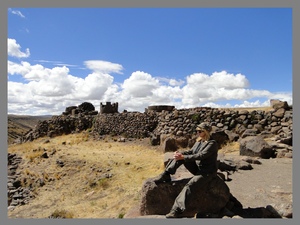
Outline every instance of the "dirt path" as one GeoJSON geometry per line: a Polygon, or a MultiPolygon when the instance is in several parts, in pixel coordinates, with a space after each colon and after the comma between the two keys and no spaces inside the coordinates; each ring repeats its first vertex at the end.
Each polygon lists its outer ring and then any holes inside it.
{"type": "Polygon", "coordinates": [[[241,202],[244,208],[251,207],[251,208],[260,207],[266,207],[267,205],[278,206],[282,204],[292,204],[292,194],[293,190],[292,188],[293,184],[292,171],[293,171],[292,164],[292,159],[288,158],[277,158],[273,159],[258,159],[263,164],[252,164],[253,168],[252,170],[240,170],[236,172],[229,176],[232,180],[226,183],[230,189],[232,194],[241,202]]]}

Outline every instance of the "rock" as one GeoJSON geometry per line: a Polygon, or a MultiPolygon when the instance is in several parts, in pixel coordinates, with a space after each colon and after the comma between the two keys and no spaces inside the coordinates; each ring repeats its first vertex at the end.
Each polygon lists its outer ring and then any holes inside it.
{"type": "Polygon", "coordinates": [[[272,114],[278,118],[283,118],[285,113],[285,109],[284,108],[280,108],[278,109],[272,114]]]}
{"type": "Polygon", "coordinates": [[[237,165],[237,169],[240,170],[252,170],[253,168],[250,163],[244,161],[240,161],[237,165]]]}
{"type": "Polygon", "coordinates": [[[240,159],[248,163],[255,164],[259,165],[262,164],[259,160],[252,157],[244,156],[246,157],[243,157],[240,159]]]}
{"type": "Polygon", "coordinates": [[[218,169],[222,171],[235,171],[237,169],[237,165],[233,160],[227,159],[219,159],[218,162],[218,169]]]}
{"type": "Polygon", "coordinates": [[[171,137],[167,137],[164,142],[162,148],[164,152],[169,152],[169,151],[173,152],[177,150],[178,148],[177,144],[176,146],[176,141],[175,139],[171,137]]]}
{"type": "Polygon", "coordinates": [[[225,130],[224,132],[225,132],[228,138],[228,141],[231,142],[237,141],[239,139],[239,135],[229,130],[225,130]]]}
{"type": "Polygon", "coordinates": [[[289,109],[288,103],[285,101],[283,101],[272,99],[271,98],[270,103],[271,107],[275,109],[279,109],[281,108],[285,109],[289,109]]]}
{"type": "Polygon", "coordinates": [[[184,148],[188,147],[188,140],[190,140],[186,137],[179,137],[175,139],[175,142],[179,149],[180,148],[184,148]]]}
{"type": "Polygon", "coordinates": [[[268,143],[260,136],[253,136],[255,137],[250,136],[240,140],[240,155],[253,156],[257,156],[265,159],[269,158],[274,157],[274,151],[268,143]]]}
{"type": "Polygon", "coordinates": [[[241,138],[244,138],[250,136],[256,136],[258,132],[257,133],[257,129],[246,129],[241,136],[241,138]]]}
{"type": "Polygon", "coordinates": [[[151,134],[150,139],[150,144],[153,146],[160,145],[160,135],[151,134]]]}
{"type": "MultiPolygon", "coordinates": [[[[153,181],[153,178],[148,178],[144,183],[142,188],[140,208],[140,214],[143,215],[163,215],[167,214],[170,210],[173,204],[175,199],[189,179],[182,179],[166,183],[155,184],[153,181]]],[[[229,201],[231,195],[228,187],[224,181],[218,176],[216,176],[204,186],[200,188],[193,198],[191,202],[187,203],[187,209],[182,216],[189,217],[194,217],[196,213],[219,213],[226,205],[229,201]]]]}
{"type": "Polygon", "coordinates": [[[14,170],[12,171],[8,171],[8,176],[7,189],[8,189],[7,193],[7,197],[8,201],[7,202],[9,211],[10,210],[14,210],[15,206],[27,204],[29,202],[28,199],[34,197],[32,194],[31,190],[22,188],[22,181],[20,181],[25,179],[21,178],[21,174],[16,172],[17,169],[22,160],[22,158],[15,154],[12,154],[8,153],[8,165],[14,165],[9,168],[14,170]],[[15,175],[10,175],[12,173],[15,175]]]}

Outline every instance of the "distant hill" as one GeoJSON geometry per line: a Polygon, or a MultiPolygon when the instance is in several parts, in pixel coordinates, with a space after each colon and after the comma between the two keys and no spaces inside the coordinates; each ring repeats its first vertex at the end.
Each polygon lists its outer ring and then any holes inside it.
{"type": "Polygon", "coordinates": [[[53,116],[49,115],[39,116],[17,115],[9,114],[8,117],[7,123],[8,131],[7,129],[8,140],[8,144],[14,143],[12,142],[27,132],[31,129],[33,129],[36,124],[41,120],[46,120],[51,118],[53,116]]]}

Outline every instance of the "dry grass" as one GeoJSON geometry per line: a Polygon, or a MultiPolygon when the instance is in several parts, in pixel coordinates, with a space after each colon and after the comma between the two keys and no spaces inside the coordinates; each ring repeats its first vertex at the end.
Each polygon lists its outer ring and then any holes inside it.
{"type": "Polygon", "coordinates": [[[12,211],[7,212],[10,218],[46,218],[58,212],[67,212],[74,218],[122,218],[126,212],[139,203],[140,192],[143,183],[147,178],[155,176],[163,170],[163,153],[156,148],[137,142],[133,143],[127,142],[126,143],[116,142],[109,137],[105,140],[97,141],[91,140],[86,133],[61,136],[51,139],[49,143],[45,143],[45,139],[38,139],[33,142],[9,146],[8,152],[16,153],[22,156],[23,161],[20,167],[20,171],[26,179],[27,183],[23,183],[24,186],[33,185],[37,179],[43,178],[45,185],[41,187],[37,185],[35,187],[36,198],[26,205],[16,208],[12,211]],[[50,158],[42,158],[40,154],[46,152],[50,158]],[[65,162],[63,168],[57,164],[57,161],[65,162]]]}
{"type": "Polygon", "coordinates": [[[219,150],[220,153],[229,154],[237,154],[238,156],[239,152],[240,146],[239,142],[229,142],[223,146],[222,145],[222,149],[219,150]]]}

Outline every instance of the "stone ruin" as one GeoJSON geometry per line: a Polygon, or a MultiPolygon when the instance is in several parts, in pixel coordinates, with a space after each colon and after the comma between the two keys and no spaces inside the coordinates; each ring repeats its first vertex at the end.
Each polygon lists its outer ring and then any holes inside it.
{"type": "Polygon", "coordinates": [[[147,113],[151,111],[159,112],[166,111],[170,112],[174,110],[175,108],[175,106],[165,105],[155,105],[151,106],[147,106],[149,107],[145,109],[146,114],[147,113]]]}
{"type": "Polygon", "coordinates": [[[238,110],[201,107],[185,109],[174,109],[171,111],[164,110],[157,112],[151,106],[149,112],[132,112],[112,113],[117,111],[118,103],[111,104],[109,101],[106,105],[101,104],[101,113],[96,113],[92,104],[84,103],[77,107],[68,107],[63,115],[59,116],[54,116],[49,120],[41,121],[31,130],[24,134],[20,142],[31,141],[40,137],[46,136],[50,137],[82,131],[87,129],[91,129],[95,135],[105,135],[122,136],[128,138],[150,138],[151,145],[160,145],[164,151],[173,150],[179,147],[184,148],[190,147],[194,143],[195,127],[201,122],[207,122],[211,124],[213,128],[212,136],[218,141],[220,147],[228,142],[240,141],[242,148],[242,152],[246,154],[259,155],[264,154],[265,157],[274,156],[274,149],[277,157],[292,157],[293,117],[292,107],[288,106],[287,103],[277,100],[271,100],[272,109],[268,111],[254,110],[250,112],[244,109],[238,110]],[[269,146],[257,139],[257,135],[268,139],[269,146]],[[264,150],[261,152],[256,152],[253,142],[260,145],[264,150]],[[78,111],[79,113],[75,116],[71,116],[78,111]],[[251,140],[256,137],[255,141],[251,140]]]}
{"type": "Polygon", "coordinates": [[[104,105],[101,101],[100,106],[100,112],[101,114],[112,113],[118,113],[118,102],[111,104],[111,102],[106,102],[106,105],[104,105]]]}
{"type": "Polygon", "coordinates": [[[84,102],[78,106],[70,106],[65,109],[65,112],[62,113],[62,115],[70,115],[74,116],[89,115],[97,115],[98,113],[98,111],[95,111],[95,108],[93,104],[88,102],[84,102]]]}

